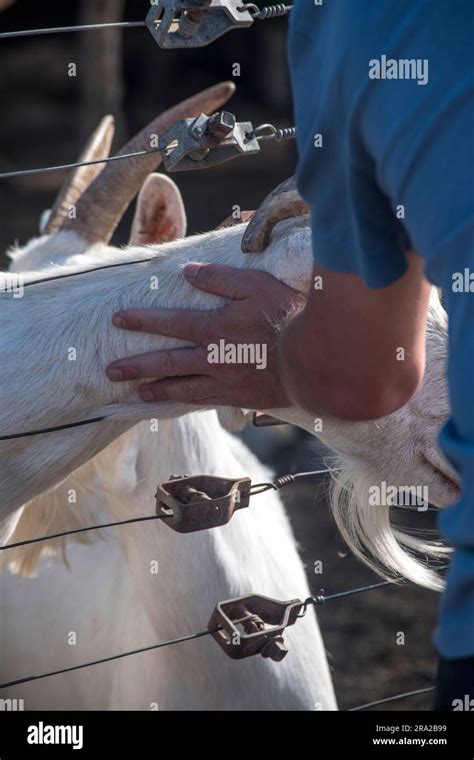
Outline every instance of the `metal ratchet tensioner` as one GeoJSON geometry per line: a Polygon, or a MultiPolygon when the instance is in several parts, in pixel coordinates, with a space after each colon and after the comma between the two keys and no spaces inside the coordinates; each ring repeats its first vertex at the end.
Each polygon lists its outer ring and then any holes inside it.
{"type": "Polygon", "coordinates": [[[177,122],[170,128],[160,140],[160,151],[162,155],[164,165],[167,171],[174,171],[209,168],[215,166],[242,155],[253,155],[260,151],[259,141],[251,122],[237,122],[235,117],[231,112],[221,111],[209,116],[202,114],[194,118],[185,119],[177,122]]]}
{"type": "Polygon", "coordinates": [[[244,6],[244,0],[152,0],[151,7],[146,19],[146,25],[159,46],[163,48],[187,48],[201,47],[209,44],[232,29],[247,27],[252,25],[254,18],[244,6]]]}
{"type": "Polygon", "coordinates": [[[283,635],[287,627],[294,625],[304,607],[304,603],[299,598],[284,602],[255,594],[220,602],[215,608],[208,623],[208,630],[212,633],[213,637],[226,654],[233,659],[241,659],[257,655],[277,661],[284,659],[288,651],[284,643],[283,635]]]}

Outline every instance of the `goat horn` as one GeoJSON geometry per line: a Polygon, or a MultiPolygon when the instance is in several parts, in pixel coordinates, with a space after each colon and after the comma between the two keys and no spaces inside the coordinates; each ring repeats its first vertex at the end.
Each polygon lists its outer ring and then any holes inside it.
{"type": "Polygon", "coordinates": [[[268,244],[272,230],[279,221],[295,216],[299,216],[309,213],[309,208],[296,189],[296,181],[294,175],[280,184],[265,198],[256,211],[249,223],[243,236],[241,246],[243,253],[261,253],[268,244]]]}
{"type": "MultiPolygon", "coordinates": [[[[101,242],[108,243],[127,208],[138,192],[146,176],[157,169],[161,162],[160,152],[154,152],[143,156],[111,162],[105,167],[78,202],[76,210],[76,219],[65,219],[60,229],[72,229],[89,243],[101,242]]],[[[204,113],[210,114],[226,103],[235,91],[235,85],[231,82],[223,82],[197,94],[166,111],[152,121],[120,150],[117,156],[150,149],[156,136],[162,134],[177,121],[204,113]]]]}
{"type": "MultiPolygon", "coordinates": [[[[52,234],[60,229],[72,206],[76,206],[79,200],[88,188],[104,168],[106,164],[95,164],[76,168],[64,184],[57,197],[44,230],[44,234],[52,234]]],[[[104,117],[88,141],[77,162],[95,161],[109,156],[111,146],[115,130],[115,119],[109,115],[104,117]]]]}

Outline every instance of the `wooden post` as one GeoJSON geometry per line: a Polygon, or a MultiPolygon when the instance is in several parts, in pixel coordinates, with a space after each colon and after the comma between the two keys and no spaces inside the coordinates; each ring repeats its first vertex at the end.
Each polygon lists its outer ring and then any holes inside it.
{"type": "MultiPolygon", "coordinates": [[[[123,130],[124,122],[122,107],[123,89],[122,60],[122,29],[109,29],[80,34],[80,63],[78,69],[78,77],[80,89],[80,115],[78,120],[81,144],[90,135],[105,114],[110,113],[116,117],[118,128],[123,130]]],[[[123,21],[124,0],[81,0],[79,24],[97,24],[123,21]]]]}

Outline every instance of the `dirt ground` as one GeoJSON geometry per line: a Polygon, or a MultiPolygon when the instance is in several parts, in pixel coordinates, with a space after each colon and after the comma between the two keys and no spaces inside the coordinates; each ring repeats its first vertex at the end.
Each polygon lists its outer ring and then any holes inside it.
{"type": "MultiPolygon", "coordinates": [[[[122,134],[144,125],[158,111],[205,86],[230,77],[233,62],[240,61],[242,71],[232,109],[242,121],[251,118],[255,124],[271,121],[279,126],[293,123],[284,55],[285,21],[278,20],[249,31],[230,34],[209,49],[182,53],[159,50],[146,30],[127,31],[124,40],[123,63],[124,88],[122,134]]],[[[431,641],[438,601],[436,594],[409,585],[369,592],[320,607],[318,614],[330,660],[339,706],[344,709],[406,691],[432,685],[436,657],[431,641]],[[405,645],[396,644],[398,632],[405,633],[405,645]]],[[[0,172],[74,160],[84,137],[80,115],[85,105],[76,82],[64,75],[68,62],[82,59],[76,35],[5,41],[0,45],[0,172]]],[[[229,215],[235,202],[243,209],[254,208],[268,191],[295,170],[295,146],[267,144],[258,158],[239,159],[211,172],[186,172],[177,177],[188,211],[191,232],[210,229],[229,215]]],[[[313,592],[334,593],[376,581],[376,577],[347,552],[330,517],[325,496],[327,482],[322,478],[318,483],[302,481],[283,492],[313,592]],[[317,576],[312,570],[316,560],[322,560],[324,573],[317,576]]],[[[0,255],[16,241],[24,242],[36,233],[40,212],[50,206],[64,175],[53,174],[0,182],[0,255]]],[[[0,17],[0,28],[7,29],[76,22],[78,2],[37,4],[20,0],[0,17]]],[[[270,463],[279,474],[318,467],[319,457],[308,437],[302,435],[274,455],[270,463]]],[[[387,709],[429,710],[430,694],[387,705],[387,709]]],[[[143,2],[125,2],[125,19],[143,18],[143,2]]],[[[130,212],[116,235],[115,242],[125,243],[130,223],[130,212]]],[[[417,520],[431,520],[431,515],[418,515],[417,520]]]]}

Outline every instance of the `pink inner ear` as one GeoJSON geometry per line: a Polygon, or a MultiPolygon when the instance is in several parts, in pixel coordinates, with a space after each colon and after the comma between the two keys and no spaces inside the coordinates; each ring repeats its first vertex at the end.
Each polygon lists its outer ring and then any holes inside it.
{"type": "Polygon", "coordinates": [[[161,227],[161,242],[169,242],[178,238],[178,233],[177,226],[173,220],[166,220],[161,227]]]}
{"type": "Polygon", "coordinates": [[[174,214],[170,213],[172,209],[162,202],[160,198],[156,203],[151,202],[144,205],[144,213],[141,230],[142,244],[148,244],[169,242],[178,238],[179,234],[177,221],[174,214]]]}

